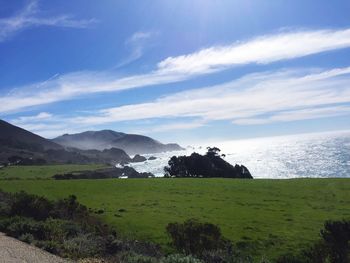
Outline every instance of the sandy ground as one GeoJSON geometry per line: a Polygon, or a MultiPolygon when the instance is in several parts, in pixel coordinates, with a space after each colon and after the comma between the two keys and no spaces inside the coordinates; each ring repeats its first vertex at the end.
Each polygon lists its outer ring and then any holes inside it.
{"type": "Polygon", "coordinates": [[[0,263],[67,263],[71,261],[65,260],[49,253],[40,249],[30,245],[22,242],[16,239],[6,236],[2,233],[0,233],[0,263]]]}

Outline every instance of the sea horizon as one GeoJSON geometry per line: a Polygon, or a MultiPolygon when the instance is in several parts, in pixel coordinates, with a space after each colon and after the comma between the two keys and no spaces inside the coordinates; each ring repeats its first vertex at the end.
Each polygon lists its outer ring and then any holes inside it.
{"type": "Polygon", "coordinates": [[[319,132],[272,136],[246,139],[237,139],[206,143],[187,146],[185,150],[181,151],[147,154],[146,157],[155,156],[157,160],[150,160],[140,163],[128,164],[139,172],[150,172],[159,177],[163,176],[163,169],[171,156],[188,155],[194,152],[204,154],[207,147],[217,147],[221,150],[220,154],[225,154],[225,160],[233,165],[237,164],[244,165],[249,169],[255,179],[280,179],[303,178],[350,178],[350,130],[319,132]]]}

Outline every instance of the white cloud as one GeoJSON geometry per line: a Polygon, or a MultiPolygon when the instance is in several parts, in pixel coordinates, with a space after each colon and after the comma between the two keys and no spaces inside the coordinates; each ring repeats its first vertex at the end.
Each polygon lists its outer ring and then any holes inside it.
{"type": "Polygon", "coordinates": [[[13,120],[16,123],[24,123],[30,121],[40,121],[49,119],[53,117],[53,115],[47,112],[41,112],[36,115],[32,116],[22,116],[17,119],[13,120]]]}
{"type": "Polygon", "coordinates": [[[170,57],[159,63],[158,66],[160,70],[165,72],[198,73],[209,72],[231,66],[253,63],[265,64],[281,60],[296,58],[313,54],[350,46],[350,28],[343,30],[326,30],[306,31],[283,33],[275,35],[269,35],[256,38],[245,42],[222,46],[210,47],[191,54],[175,57],[170,57]]]}
{"type": "Polygon", "coordinates": [[[72,28],[86,28],[97,22],[95,19],[81,20],[76,20],[70,15],[65,14],[57,16],[51,17],[44,17],[40,16],[40,11],[38,8],[38,1],[31,1],[25,8],[16,14],[10,17],[0,19],[0,42],[4,41],[20,31],[30,27],[39,26],[69,27],[72,28]]]}
{"type": "Polygon", "coordinates": [[[193,129],[207,125],[211,122],[220,120],[231,122],[237,125],[251,125],[330,117],[350,115],[350,67],[327,70],[289,70],[274,72],[267,72],[247,75],[239,79],[223,84],[176,93],[150,102],[103,109],[96,112],[84,112],[82,116],[77,117],[61,116],[53,116],[49,113],[44,112],[34,116],[27,116],[16,118],[13,122],[40,134],[48,136],[58,135],[64,132],[73,132],[71,127],[74,127],[74,131],[81,131],[109,123],[113,123],[127,121],[137,123],[141,121],[152,121],[146,125],[142,126],[142,132],[162,132],[177,130],[193,129]],[[152,125],[153,120],[158,124],[152,125]]]}
{"type": "Polygon", "coordinates": [[[303,120],[331,117],[350,115],[350,106],[340,106],[336,105],[334,106],[328,107],[314,108],[310,108],[299,110],[286,111],[275,113],[268,117],[255,118],[239,119],[233,121],[234,124],[243,125],[248,125],[267,124],[277,122],[285,122],[303,120]]]}
{"type": "MultiPolygon", "coordinates": [[[[290,32],[263,36],[244,42],[225,46],[208,48],[188,55],[168,58],[159,63],[156,69],[148,73],[123,77],[119,76],[114,72],[76,72],[64,75],[42,82],[17,88],[0,98],[0,113],[18,111],[28,107],[46,104],[70,99],[89,94],[100,92],[114,92],[123,90],[183,81],[201,74],[205,74],[232,66],[250,63],[268,63],[285,59],[289,59],[346,47],[350,47],[350,29],[342,30],[325,30],[290,32]]],[[[147,33],[139,32],[130,39],[142,39],[148,37],[147,33]]],[[[330,71],[323,74],[335,74],[330,71]]]]}
{"type": "MultiPolygon", "coordinates": [[[[74,118],[73,122],[86,125],[97,125],[114,122],[158,118],[181,118],[185,117],[200,118],[202,126],[205,122],[220,120],[230,120],[237,124],[265,123],[267,118],[260,115],[279,113],[269,121],[288,121],[301,119],[343,115],[349,107],[340,107],[339,104],[350,103],[350,67],[312,73],[303,71],[289,71],[270,73],[251,74],[237,80],[221,85],[181,92],[146,103],[127,105],[119,107],[104,109],[93,115],[74,118]]],[[[187,126],[192,126],[190,121],[187,126]]]]}
{"type": "Polygon", "coordinates": [[[138,42],[142,40],[148,39],[155,33],[151,32],[146,32],[138,31],[140,32],[135,32],[130,38],[126,40],[126,44],[128,44],[138,42]]]}
{"type": "MultiPolygon", "coordinates": [[[[193,129],[205,126],[206,125],[204,121],[203,123],[203,120],[190,120],[192,121],[183,122],[173,122],[160,125],[153,126],[153,127],[149,129],[145,128],[148,133],[153,132],[151,133],[158,132],[164,132],[169,131],[184,130],[193,129]]],[[[143,132],[145,132],[145,129],[143,129],[143,132]]]]}
{"type": "Polygon", "coordinates": [[[67,119],[62,116],[54,115],[50,113],[46,112],[41,112],[36,115],[28,116],[22,116],[9,120],[9,122],[20,127],[40,135],[47,138],[52,138],[61,135],[65,133],[74,133],[78,132],[87,127],[83,125],[77,126],[75,125],[67,119]]]}
{"type": "Polygon", "coordinates": [[[185,76],[174,74],[160,74],[155,72],[153,73],[142,75],[137,75],[129,77],[119,77],[115,76],[111,73],[89,72],[77,72],[69,74],[63,75],[46,81],[14,89],[3,97],[0,97],[0,112],[6,112],[17,111],[28,107],[47,104],[70,99],[93,93],[104,92],[120,91],[128,89],[178,81],[185,79],[185,76]]]}
{"type": "Polygon", "coordinates": [[[125,41],[125,44],[126,48],[129,52],[128,56],[118,63],[114,68],[119,68],[139,59],[143,56],[144,53],[149,41],[155,34],[154,32],[143,32],[139,31],[141,32],[136,32],[130,37],[125,41]]]}

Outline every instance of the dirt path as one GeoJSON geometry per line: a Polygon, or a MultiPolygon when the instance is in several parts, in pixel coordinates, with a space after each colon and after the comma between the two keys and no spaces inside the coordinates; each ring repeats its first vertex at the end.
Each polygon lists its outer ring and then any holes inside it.
{"type": "Polygon", "coordinates": [[[67,263],[71,261],[65,260],[42,250],[13,238],[6,236],[2,233],[0,233],[0,263],[60,263],[67,263]]]}

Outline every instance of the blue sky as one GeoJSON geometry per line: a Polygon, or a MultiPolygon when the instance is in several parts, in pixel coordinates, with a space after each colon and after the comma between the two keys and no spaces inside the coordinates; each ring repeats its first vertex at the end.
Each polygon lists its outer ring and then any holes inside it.
{"type": "Polygon", "coordinates": [[[49,138],[65,133],[104,129],[149,135],[164,142],[196,143],[206,141],[334,130],[350,129],[350,1],[284,1],[280,0],[262,1],[233,0],[221,1],[197,0],[94,1],[90,0],[12,1],[0,0],[0,118],[49,138]]]}

